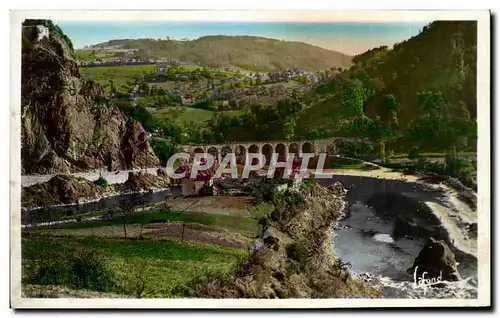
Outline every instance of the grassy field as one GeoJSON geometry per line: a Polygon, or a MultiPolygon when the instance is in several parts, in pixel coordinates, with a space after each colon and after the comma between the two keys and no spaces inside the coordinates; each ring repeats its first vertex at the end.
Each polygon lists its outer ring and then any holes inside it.
{"type": "Polygon", "coordinates": [[[125,236],[122,217],[114,216],[104,220],[63,224],[50,228],[24,230],[22,244],[23,266],[23,286],[29,286],[30,294],[40,297],[54,294],[54,290],[70,289],[70,294],[82,295],[100,292],[143,297],[185,297],[201,282],[218,278],[232,279],[237,265],[240,261],[248,256],[246,248],[252,241],[258,231],[258,225],[256,220],[247,216],[212,213],[184,212],[148,212],[132,214],[125,225],[127,236],[125,236]]]}
{"type": "Polygon", "coordinates": [[[272,72],[272,70],[263,68],[261,68],[249,65],[239,64],[240,65],[235,65],[239,68],[243,70],[254,72],[260,72],[267,73],[272,72]]]}
{"type": "Polygon", "coordinates": [[[120,66],[103,66],[84,68],[80,68],[81,74],[85,77],[93,80],[103,85],[108,84],[111,79],[114,83],[115,87],[118,87],[128,81],[133,81],[134,77],[141,74],[143,72],[148,72],[153,71],[156,67],[156,65],[124,65],[120,66]]]}
{"type": "MultiPolygon", "coordinates": [[[[168,107],[160,109],[149,108],[155,118],[156,118],[161,122],[174,121],[172,122],[181,123],[191,122],[202,123],[208,121],[212,116],[214,112],[213,111],[189,107],[168,107]]],[[[244,114],[246,110],[228,110],[226,111],[221,111],[224,115],[233,116],[240,116],[244,114]]]]}
{"type": "MultiPolygon", "coordinates": [[[[166,240],[134,240],[79,237],[71,237],[37,236],[23,239],[22,244],[24,265],[23,270],[24,282],[32,284],[41,285],[45,282],[51,285],[61,285],[79,289],[83,285],[87,289],[135,296],[139,290],[143,288],[142,297],[182,297],[200,280],[207,276],[213,275],[230,274],[240,258],[246,256],[246,251],[221,247],[203,243],[185,242],[166,240]],[[106,278],[93,279],[88,283],[82,283],[60,280],[61,284],[53,284],[57,273],[62,277],[65,273],[64,268],[57,265],[65,262],[64,258],[72,259],[72,253],[77,253],[83,250],[91,251],[102,260],[103,271],[107,273],[106,278]],[[42,274],[35,269],[42,268],[42,274]]],[[[87,277],[80,272],[74,274],[78,277],[87,277]]],[[[80,260],[79,266],[83,267],[84,260],[80,260]]],[[[94,266],[95,273],[98,267],[94,266]]]]}
{"type": "MultiPolygon", "coordinates": [[[[195,223],[212,227],[228,230],[246,235],[251,235],[257,232],[257,225],[253,219],[246,217],[241,217],[222,214],[213,214],[190,212],[176,212],[160,212],[137,214],[133,215],[127,223],[130,224],[137,224],[166,223],[174,222],[195,223]]],[[[108,220],[101,220],[63,224],[56,228],[49,229],[46,231],[63,230],[65,233],[69,230],[84,229],[89,229],[107,226],[114,226],[122,224],[122,219],[115,217],[108,220]]]]}
{"type": "Polygon", "coordinates": [[[208,120],[212,117],[213,112],[208,110],[187,107],[177,108],[170,107],[158,110],[153,113],[154,117],[158,119],[160,122],[171,121],[179,123],[192,121],[195,122],[204,122],[208,120]]]}

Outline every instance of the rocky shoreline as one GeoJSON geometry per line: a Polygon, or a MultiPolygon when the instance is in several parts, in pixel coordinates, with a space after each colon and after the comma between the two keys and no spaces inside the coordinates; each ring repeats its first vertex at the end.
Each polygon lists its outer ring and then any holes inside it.
{"type": "Polygon", "coordinates": [[[47,181],[22,188],[21,195],[21,203],[22,209],[36,209],[40,207],[55,207],[73,204],[82,204],[100,200],[107,197],[120,195],[121,194],[151,191],[168,188],[171,184],[169,178],[165,176],[140,171],[138,172],[128,172],[126,181],[119,183],[108,184],[107,178],[105,184],[100,184],[96,181],[92,182],[85,178],[72,175],[55,175],[47,181]]]}
{"type": "Polygon", "coordinates": [[[330,244],[333,225],[341,216],[346,203],[341,195],[333,188],[328,188],[315,184],[302,191],[305,199],[305,203],[291,220],[285,223],[277,221],[267,220],[271,224],[263,233],[251,250],[249,258],[240,268],[239,277],[229,285],[219,285],[211,283],[198,287],[195,292],[195,297],[208,298],[378,298],[383,297],[381,293],[367,284],[362,278],[349,272],[347,266],[333,254],[330,244]]]}

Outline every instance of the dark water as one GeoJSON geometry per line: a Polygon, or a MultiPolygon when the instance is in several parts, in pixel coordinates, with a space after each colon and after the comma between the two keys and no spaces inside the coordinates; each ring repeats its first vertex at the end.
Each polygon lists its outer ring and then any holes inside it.
{"type": "MultiPolygon", "coordinates": [[[[406,237],[402,235],[396,236],[394,217],[388,217],[380,211],[380,207],[370,207],[365,202],[373,202],[372,197],[379,194],[411,191],[414,197],[422,196],[423,200],[434,200],[440,197],[440,193],[433,193],[410,183],[378,179],[347,176],[339,176],[348,189],[348,205],[345,218],[340,221],[335,225],[332,246],[335,254],[345,262],[349,263],[352,271],[363,276],[373,286],[381,291],[388,298],[477,298],[477,261],[475,257],[464,253],[449,244],[459,263],[458,269],[464,281],[447,284],[444,288],[434,288],[430,287],[425,290],[414,288],[414,276],[407,273],[407,269],[411,267],[415,258],[423,247],[429,231],[439,237],[445,231],[430,209],[423,209],[416,212],[409,206],[405,207],[412,213],[419,214],[415,225],[418,229],[422,229],[423,236],[414,235],[406,237]]],[[[403,205],[400,211],[391,211],[397,214],[403,214],[407,212],[403,205]]],[[[396,202],[384,202],[383,208],[391,207],[396,202]]]]}
{"type": "MultiPolygon", "coordinates": [[[[92,202],[77,204],[71,204],[54,207],[62,210],[65,215],[71,215],[94,211],[104,210],[106,209],[115,208],[120,205],[123,201],[130,201],[134,198],[140,198],[144,204],[152,204],[164,201],[166,197],[175,197],[181,195],[181,188],[171,188],[168,189],[152,192],[135,193],[105,197],[92,202]]],[[[32,209],[30,210],[26,210],[22,212],[22,225],[30,222],[30,215],[38,209],[32,209]]]]}

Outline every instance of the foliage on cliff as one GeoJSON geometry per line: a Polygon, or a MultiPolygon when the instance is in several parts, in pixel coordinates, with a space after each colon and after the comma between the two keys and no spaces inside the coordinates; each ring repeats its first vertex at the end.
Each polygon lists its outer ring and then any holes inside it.
{"type": "Polygon", "coordinates": [[[365,116],[372,120],[391,125],[391,129],[404,135],[412,121],[427,113],[418,94],[424,92],[442,95],[450,113],[457,115],[468,113],[471,119],[476,119],[476,64],[477,26],[475,21],[437,21],[429,24],[417,35],[390,48],[384,46],[372,49],[353,58],[354,65],[336,77],[332,82],[321,85],[316,88],[316,94],[323,95],[334,94],[325,100],[305,110],[297,122],[297,131],[305,136],[314,128],[323,136],[345,134],[343,121],[365,116]],[[350,105],[351,110],[345,108],[350,105]]]}
{"type": "Polygon", "coordinates": [[[214,277],[203,282],[194,290],[194,296],[212,298],[312,298],[381,297],[381,293],[370,287],[358,277],[351,274],[344,263],[333,255],[330,244],[332,223],[339,217],[344,205],[343,199],[334,191],[310,182],[298,192],[292,190],[267,192],[272,194],[266,198],[273,207],[267,217],[260,218],[259,223],[262,229],[259,242],[250,253],[249,259],[239,265],[235,280],[221,279],[214,277]]]}

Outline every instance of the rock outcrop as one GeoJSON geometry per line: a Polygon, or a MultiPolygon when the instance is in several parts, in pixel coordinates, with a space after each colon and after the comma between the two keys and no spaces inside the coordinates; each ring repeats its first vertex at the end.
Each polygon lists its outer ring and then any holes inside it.
{"type": "Polygon", "coordinates": [[[82,202],[97,198],[109,192],[110,188],[100,186],[84,178],[67,175],[56,175],[47,182],[36,184],[22,189],[21,204],[23,207],[30,208],[62,204],[68,204],[82,202]]]}
{"type": "Polygon", "coordinates": [[[167,176],[157,176],[152,174],[139,172],[140,173],[134,173],[130,172],[128,179],[125,183],[115,185],[115,188],[120,192],[132,192],[145,191],[162,188],[166,188],[170,186],[170,178],[167,176]]]}
{"type": "Polygon", "coordinates": [[[316,185],[312,185],[303,194],[306,204],[288,208],[293,209],[291,219],[285,223],[269,220],[270,226],[261,238],[256,240],[250,250],[250,258],[239,267],[239,274],[235,281],[227,284],[218,281],[202,284],[195,289],[193,296],[201,298],[375,298],[383,297],[381,293],[367,284],[359,277],[351,273],[345,264],[333,254],[331,247],[332,227],[333,222],[339,218],[345,205],[342,195],[337,196],[334,189],[330,189],[316,185]]]}
{"type": "Polygon", "coordinates": [[[461,279],[457,269],[455,256],[446,243],[442,241],[436,240],[434,238],[430,238],[415,260],[412,267],[408,269],[408,273],[412,275],[416,274],[417,277],[422,277],[423,273],[426,272],[426,278],[432,279],[441,277],[442,281],[457,281],[461,279]]]}
{"type": "Polygon", "coordinates": [[[26,20],[23,26],[21,113],[22,119],[22,174],[30,174],[67,173],[97,168],[122,169],[157,165],[158,161],[149,144],[146,132],[140,123],[125,116],[123,112],[105,97],[102,86],[81,77],[74,57],[74,52],[70,41],[62,32],[48,20],[26,20]],[[45,25],[49,30],[49,36],[39,39],[37,25],[45,25]]]}

